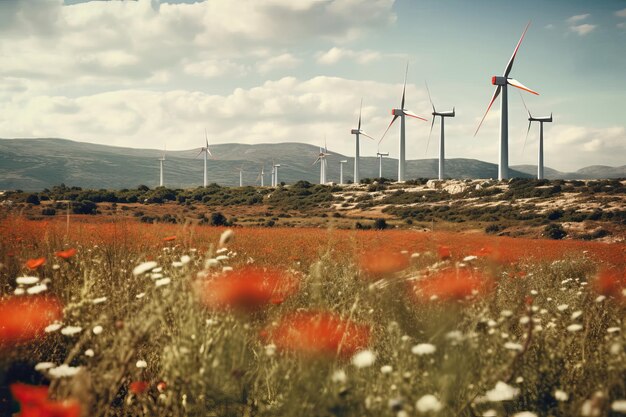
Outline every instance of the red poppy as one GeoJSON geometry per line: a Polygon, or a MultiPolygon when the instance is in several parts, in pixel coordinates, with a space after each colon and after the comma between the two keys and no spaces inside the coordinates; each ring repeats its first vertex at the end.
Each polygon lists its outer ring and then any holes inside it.
{"type": "Polygon", "coordinates": [[[25,266],[29,269],[34,270],[42,266],[46,263],[46,258],[44,257],[40,257],[42,258],[37,258],[29,259],[26,261],[25,266]]]}
{"type": "Polygon", "coordinates": [[[49,401],[47,398],[48,386],[33,386],[21,383],[14,383],[9,387],[13,396],[20,404],[20,410],[19,417],[80,417],[80,406],[77,402],[72,400],[59,402],[55,401],[49,401]]]}
{"type": "Polygon", "coordinates": [[[440,259],[445,260],[450,259],[451,257],[451,251],[450,247],[441,245],[443,246],[441,246],[438,247],[438,255],[440,259]]]}
{"type": "Polygon", "coordinates": [[[176,240],[177,237],[174,235],[175,236],[170,236],[163,238],[164,243],[165,242],[168,242],[176,240]]]}
{"type": "Polygon", "coordinates": [[[398,252],[383,250],[366,252],[360,257],[359,264],[361,270],[368,276],[375,279],[404,270],[409,266],[409,257],[398,252]]]}
{"type": "Polygon", "coordinates": [[[594,282],[593,283],[593,287],[597,293],[607,296],[613,296],[618,298],[622,298],[622,292],[626,286],[626,277],[623,271],[616,269],[603,269],[598,273],[594,282]]]}
{"type": "Polygon", "coordinates": [[[149,387],[149,383],[146,381],[134,381],[130,383],[129,387],[129,391],[134,394],[137,395],[141,394],[146,391],[149,387]]]}
{"type": "Polygon", "coordinates": [[[326,312],[301,312],[287,316],[275,327],[266,329],[263,338],[274,343],[279,349],[313,355],[317,354],[328,355],[334,355],[338,354],[345,357],[351,356],[360,349],[366,347],[370,339],[370,326],[355,323],[326,312]]]}
{"type": "Polygon", "coordinates": [[[450,269],[442,270],[431,275],[427,278],[413,282],[413,290],[416,296],[421,300],[431,300],[435,299],[444,301],[455,300],[461,300],[477,292],[484,292],[489,286],[489,280],[480,274],[476,272],[466,269],[450,269]]]}
{"type": "Polygon", "coordinates": [[[46,326],[57,320],[62,318],[63,307],[56,298],[34,296],[32,297],[11,297],[0,300],[0,317],[3,319],[0,322],[0,345],[7,344],[16,344],[28,341],[36,338],[42,335],[46,326]]]}
{"type": "Polygon", "coordinates": [[[72,257],[76,254],[77,250],[73,248],[69,248],[69,249],[61,251],[55,252],[56,256],[66,260],[72,257]]]}
{"type": "Polygon", "coordinates": [[[250,311],[256,310],[270,303],[279,305],[285,297],[294,293],[298,289],[297,281],[292,275],[278,269],[263,269],[256,267],[244,267],[237,270],[227,272],[199,283],[198,288],[201,301],[205,306],[214,309],[225,309],[232,308],[250,311]]]}

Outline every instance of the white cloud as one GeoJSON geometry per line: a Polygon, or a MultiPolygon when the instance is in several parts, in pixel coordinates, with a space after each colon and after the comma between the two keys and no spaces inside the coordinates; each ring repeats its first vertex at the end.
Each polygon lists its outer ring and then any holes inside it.
{"type": "Polygon", "coordinates": [[[616,26],[621,29],[626,29],[626,22],[620,22],[622,23],[618,23],[616,26]]]}
{"type": "Polygon", "coordinates": [[[622,9],[615,12],[615,15],[619,17],[626,17],[626,8],[624,9],[622,9]]]}
{"type": "Polygon", "coordinates": [[[584,36],[590,33],[597,27],[596,25],[586,24],[582,24],[580,25],[570,26],[570,30],[576,33],[580,36],[584,36]]]}
{"type": "Polygon", "coordinates": [[[554,25],[552,24],[547,24],[544,28],[548,30],[550,30],[554,29],[554,25]]]}
{"type": "MultiPolygon", "coordinates": [[[[0,131],[4,137],[59,137],[125,146],[152,147],[154,143],[168,142],[168,149],[186,149],[194,147],[206,126],[215,143],[235,142],[246,143],[299,141],[318,144],[324,134],[341,150],[349,153],[352,147],[349,130],[355,122],[362,91],[367,91],[363,109],[363,128],[377,138],[390,120],[389,109],[399,98],[402,85],[319,76],[303,81],[293,77],[286,77],[247,89],[237,88],[227,95],[209,94],[197,91],[179,90],[165,92],[131,89],[113,91],[75,98],[63,96],[43,96],[19,100],[0,102],[0,131]]],[[[407,102],[417,114],[428,114],[429,105],[424,91],[418,90],[413,84],[407,84],[407,102]]],[[[427,123],[409,121],[407,129],[412,135],[417,128],[428,129],[427,123]]],[[[384,142],[393,152],[397,135],[395,127],[384,142]]]]}
{"type": "Polygon", "coordinates": [[[375,61],[380,60],[382,56],[379,52],[370,50],[357,51],[336,47],[334,47],[325,52],[319,52],[316,54],[317,62],[324,65],[333,65],[343,59],[348,59],[353,60],[361,64],[366,64],[375,61]]]}
{"type": "Polygon", "coordinates": [[[210,59],[198,61],[189,61],[183,62],[183,70],[186,74],[206,78],[212,78],[227,75],[236,77],[245,75],[247,72],[245,65],[230,60],[210,59]]]}
{"type": "MultiPolygon", "coordinates": [[[[343,41],[356,38],[368,28],[380,28],[396,21],[392,8],[394,0],[369,0],[329,1],[307,0],[229,1],[211,0],[189,4],[158,3],[150,0],[130,1],[92,1],[64,7],[61,1],[0,1],[0,55],[3,59],[3,75],[28,80],[45,80],[49,87],[59,88],[61,84],[76,85],[115,85],[136,86],[160,72],[178,72],[205,77],[215,77],[232,71],[241,74],[246,72],[241,61],[264,50],[270,57],[284,52],[287,47],[295,47],[308,40],[343,41]]],[[[262,70],[269,71],[273,68],[294,68],[298,58],[282,55],[259,65],[262,70]]]]}
{"type": "Polygon", "coordinates": [[[284,69],[282,70],[292,69],[296,68],[302,61],[301,59],[295,57],[289,53],[284,53],[277,56],[272,57],[268,59],[257,64],[257,68],[260,73],[265,74],[274,71],[284,69]]]}
{"type": "Polygon", "coordinates": [[[567,22],[571,24],[574,24],[586,19],[591,15],[589,14],[583,14],[579,15],[571,16],[571,17],[567,19],[567,22]]]}

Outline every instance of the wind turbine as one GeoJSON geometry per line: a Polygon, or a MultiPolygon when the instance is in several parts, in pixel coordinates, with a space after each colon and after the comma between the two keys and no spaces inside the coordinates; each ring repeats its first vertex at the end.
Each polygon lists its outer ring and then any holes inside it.
{"type": "Polygon", "coordinates": [[[361,120],[362,102],[362,98],[359,112],[358,125],[357,129],[351,129],[351,134],[355,135],[355,139],[356,148],[355,152],[354,173],[354,183],[357,184],[360,182],[360,173],[359,169],[360,155],[360,134],[372,140],[375,139],[361,130],[361,120]]]}
{"type": "Polygon", "coordinates": [[[239,173],[239,187],[243,187],[243,165],[238,169],[239,173]]]}
{"type": "Polygon", "coordinates": [[[264,187],[264,165],[262,165],[261,168],[261,170],[256,180],[257,184],[258,183],[260,179],[260,186],[263,187],[264,187]]]}
{"type": "Polygon", "coordinates": [[[398,182],[404,182],[406,161],[405,146],[405,116],[416,118],[427,122],[428,120],[417,115],[409,110],[405,109],[405,102],[406,82],[408,71],[408,61],[407,63],[402,96],[400,108],[396,108],[391,110],[393,117],[390,123],[379,141],[380,143],[393,123],[399,118],[401,119],[399,143],[399,151],[398,174],[398,182]]]}
{"type": "Polygon", "coordinates": [[[437,112],[431,97],[429,89],[426,82],[426,86],[430,102],[433,110],[432,114],[433,118],[432,120],[431,127],[427,144],[426,151],[428,151],[428,148],[430,139],[434,125],[437,116],[441,117],[441,131],[439,145],[439,154],[438,179],[443,180],[445,176],[445,145],[444,122],[444,117],[455,117],[455,108],[451,111],[437,112]]]}
{"type": "Polygon", "coordinates": [[[196,155],[196,159],[200,154],[204,153],[204,164],[203,187],[207,187],[207,163],[208,155],[213,156],[209,150],[208,137],[206,129],[205,130],[205,147],[200,148],[200,152],[196,155]]]}
{"type": "Polygon", "coordinates": [[[501,101],[500,140],[499,159],[498,180],[508,179],[509,175],[508,150],[508,105],[507,86],[510,85],[533,94],[538,95],[539,93],[528,88],[518,81],[509,77],[517,53],[528,28],[531,22],[529,22],[523,32],[521,37],[518,42],[511,57],[506,66],[502,76],[492,76],[492,84],[496,86],[495,90],[485,113],[474,135],[475,137],[487,114],[498,96],[502,93],[501,101]]]}
{"type": "Polygon", "coordinates": [[[282,165],[273,163],[274,177],[274,186],[277,187],[279,183],[278,179],[279,167],[282,165]]]}
{"type": "Polygon", "coordinates": [[[377,152],[376,157],[377,155],[377,159],[379,159],[379,178],[382,178],[382,158],[389,155],[388,151],[387,153],[385,153],[377,152]]]}
{"type": "Polygon", "coordinates": [[[317,159],[313,162],[312,166],[318,163],[319,161],[320,165],[320,184],[326,184],[327,180],[326,174],[327,162],[326,157],[330,155],[327,151],[326,144],[326,139],[325,142],[325,146],[324,148],[320,147],[320,150],[317,159]]]}
{"type": "Polygon", "coordinates": [[[161,158],[159,158],[160,166],[160,179],[159,186],[162,187],[164,186],[164,168],[165,154],[166,150],[165,147],[161,158]]]}
{"type": "Polygon", "coordinates": [[[343,165],[349,161],[345,160],[340,160],[340,185],[342,185],[344,184],[343,175],[343,165]]]}
{"type": "Polygon", "coordinates": [[[525,148],[532,122],[535,121],[539,122],[540,128],[540,133],[538,149],[538,162],[537,166],[538,168],[537,179],[544,179],[544,168],[543,145],[543,123],[548,122],[548,123],[553,122],[553,118],[552,113],[548,118],[547,116],[541,117],[533,117],[530,112],[522,96],[522,101],[527,112],[529,117],[528,118],[529,122],[525,140],[524,144],[524,148],[525,148]]]}

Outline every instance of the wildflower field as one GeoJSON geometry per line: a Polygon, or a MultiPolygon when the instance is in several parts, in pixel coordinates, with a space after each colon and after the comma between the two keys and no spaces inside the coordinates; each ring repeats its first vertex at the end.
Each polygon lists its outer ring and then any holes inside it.
{"type": "Polygon", "coordinates": [[[489,416],[617,416],[626,414],[625,291],[625,244],[520,239],[448,232],[334,230],[330,229],[236,228],[144,223],[99,218],[39,221],[11,215],[0,220],[0,415],[41,416],[489,416]]]}

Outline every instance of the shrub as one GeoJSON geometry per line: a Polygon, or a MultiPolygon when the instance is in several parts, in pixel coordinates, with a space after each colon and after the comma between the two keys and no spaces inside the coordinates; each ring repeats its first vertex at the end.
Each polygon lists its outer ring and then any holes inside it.
{"type": "Polygon", "coordinates": [[[556,224],[552,223],[552,224],[547,225],[544,229],[543,235],[551,239],[559,240],[564,238],[567,234],[566,232],[560,224],[556,224]]]}
{"type": "Polygon", "coordinates": [[[53,216],[56,214],[56,210],[54,208],[50,207],[45,207],[47,208],[43,208],[41,213],[43,214],[41,215],[53,216]]]}
{"type": "Polygon", "coordinates": [[[385,219],[379,218],[374,221],[373,226],[374,229],[381,230],[387,229],[389,227],[385,219]]]}
{"type": "Polygon", "coordinates": [[[505,227],[501,225],[494,223],[489,225],[485,228],[485,232],[488,234],[496,234],[505,229],[505,227]]]}
{"type": "Polygon", "coordinates": [[[37,194],[29,194],[26,199],[26,203],[29,203],[34,205],[38,205],[40,204],[40,200],[37,194]]]}
{"type": "Polygon", "coordinates": [[[228,222],[225,216],[220,212],[216,212],[211,214],[210,221],[209,220],[210,225],[215,226],[227,226],[228,222]]]}

